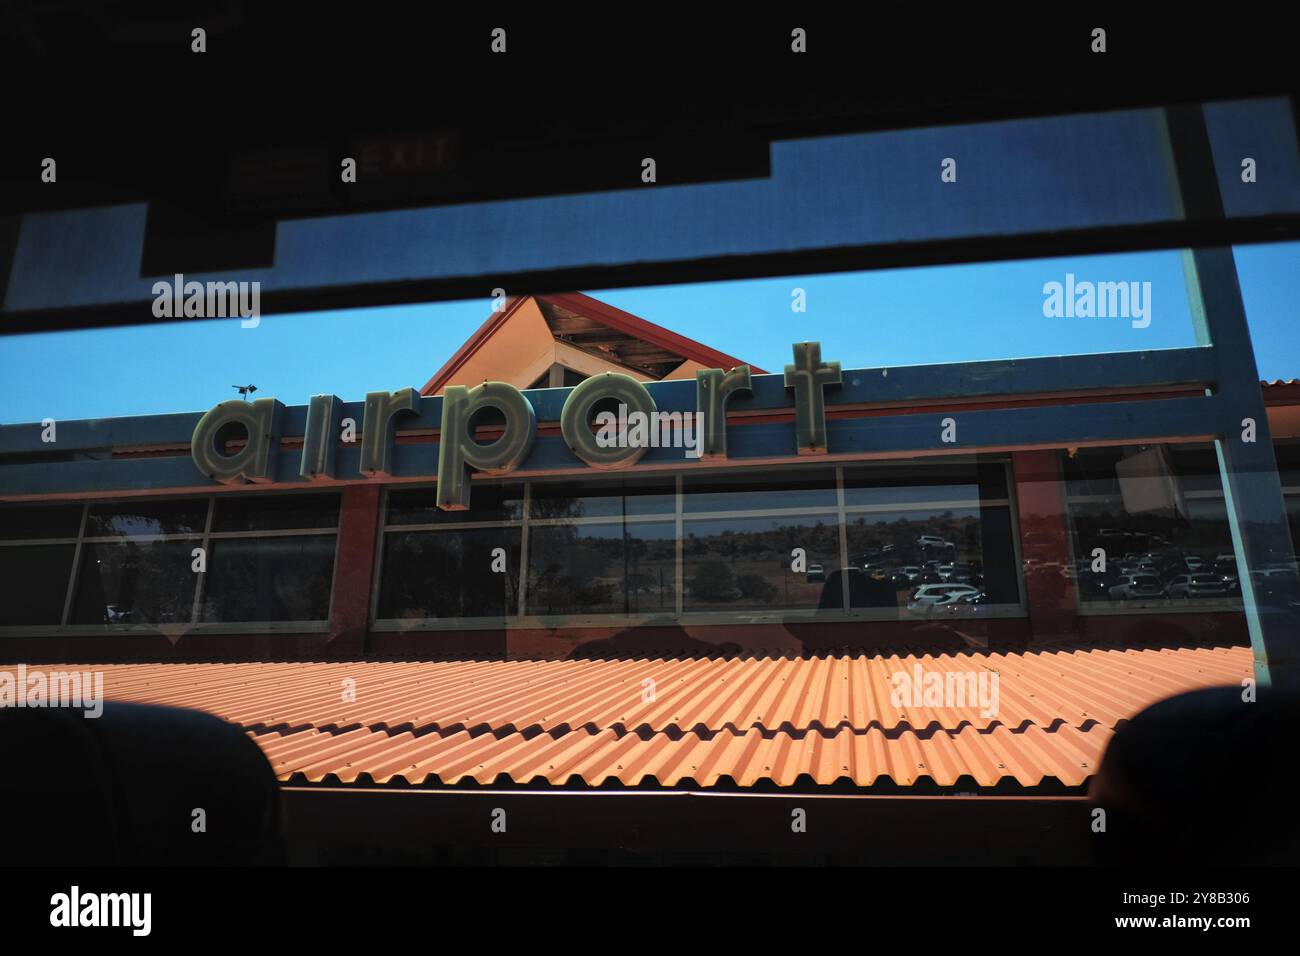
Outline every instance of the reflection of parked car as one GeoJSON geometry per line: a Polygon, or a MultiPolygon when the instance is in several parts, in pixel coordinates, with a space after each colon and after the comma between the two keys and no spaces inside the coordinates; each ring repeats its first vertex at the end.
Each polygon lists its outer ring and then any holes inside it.
{"type": "Polygon", "coordinates": [[[933,535],[921,535],[917,540],[918,546],[923,549],[947,549],[954,546],[945,539],[941,537],[933,535]]]}
{"type": "Polygon", "coordinates": [[[982,591],[955,594],[936,602],[931,609],[931,615],[936,616],[965,617],[979,616],[984,613],[987,606],[987,595],[982,591]]]}
{"type": "Polygon", "coordinates": [[[824,566],[819,563],[810,563],[807,568],[806,575],[806,581],[811,583],[814,582],[822,582],[826,581],[826,574],[824,566]]]}
{"type": "Polygon", "coordinates": [[[978,589],[969,585],[961,584],[928,584],[918,587],[911,595],[907,607],[911,612],[926,614],[933,605],[940,601],[956,595],[980,593],[978,589]]]}
{"type": "Polygon", "coordinates": [[[1205,573],[1177,575],[1171,580],[1168,586],[1168,596],[1173,598],[1214,597],[1227,596],[1229,592],[1228,584],[1218,575],[1205,573]]]}
{"type": "Polygon", "coordinates": [[[129,623],[134,612],[130,609],[124,608],[119,605],[110,604],[106,606],[105,619],[107,623],[129,623]]]}
{"type": "Polygon", "coordinates": [[[1165,597],[1165,590],[1161,583],[1159,578],[1152,574],[1130,574],[1122,577],[1120,583],[1110,588],[1109,592],[1110,598],[1123,600],[1136,599],[1152,599],[1165,597]]]}

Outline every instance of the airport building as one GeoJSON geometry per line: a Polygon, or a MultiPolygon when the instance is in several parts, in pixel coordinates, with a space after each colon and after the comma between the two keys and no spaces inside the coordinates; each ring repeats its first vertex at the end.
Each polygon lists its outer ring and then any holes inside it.
{"type": "MultiPolygon", "coordinates": [[[[992,362],[920,369],[844,369],[810,343],[793,343],[790,366],[770,373],[582,294],[527,295],[506,301],[422,388],[367,396],[286,396],[150,417],[57,423],[57,441],[42,441],[42,423],[0,427],[0,660],[95,663],[106,668],[110,697],[203,707],[250,728],[285,781],[453,784],[466,781],[594,785],[834,785],[1079,791],[1117,723],[1145,704],[1183,689],[1240,681],[1253,673],[1241,569],[1211,429],[1186,411],[1203,398],[1196,349],[1120,354],[1063,382],[1056,358],[992,362]],[[1002,711],[899,696],[895,675],[960,675],[980,670],[1001,675],[1002,711]],[[1073,405],[1098,410],[1087,440],[1066,447],[1043,436],[1073,405]],[[617,406],[649,402],[656,439],[630,451],[617,406]],[[616,448],[585,445],[602,410],[618,420],[616,448]]],[[[1293,541],[1300,540],[1300,382],[1261,384],[1293,541]]],[[[1296,555],[1283,547],[1246,572],[1256,597],[1285,579],[1296,555]]]]}

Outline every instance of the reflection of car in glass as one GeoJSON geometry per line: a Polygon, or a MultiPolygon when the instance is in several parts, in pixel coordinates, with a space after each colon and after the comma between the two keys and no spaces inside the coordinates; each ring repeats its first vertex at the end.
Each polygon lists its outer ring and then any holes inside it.
{"type": "Polygon", "coordinates": [[[1202,569],[1206,564],[1205,560],[1199,556],[1195,555],[1184,555],[1183,562],[1190,572],[1196,572],[1202,569]]]}
{"type": "Polygon", "coordinates": [[[1227,596],[1229,592],[1228,584],[1220,576],[1208,573],[1176,575],[1168,584],[1168,595],[1172,598],[1214,597],[1227,596]]]}
{"type": "Polygon", "coordinates": [[[119,605],[111,604],[106,606],[105,615],[105,619],[107,623],[129,623],[134,612],[131,609],[125,608],[119,605]]]}
{"type": "Polygon", "coordinates": [[[810,563],[807,568],[805,577],[807,582],[824,582],[826,579],[826,574],[824,566],[819,563],[810,563]]]}
{"type": "Polygon", "coordinates": [[[987,606],[987,595],[982,591],[977,591],[973,593],[962,593],[951,595],[935,603],[931,609],[931,616],[972,617],[981,615],[987,606]]]}
{"type": "Polygon", "coordinates": [[[962,594],[976,594],[980,591],[973,586],[962,584],[924,584],[912,592],[907,608],[915,613],[927,613],[931,607],[943,599],[962,594]]]}
{"type": "Polygon", "coordinates": [[[1120,583],[1110,588],[1109,593],[1111,598],[1126,600],[1133,599],[1149,599],[1166,597],[1165,590],[1158,577],[1152,574],[1130,574],[1122,577],[1120,583]]]}

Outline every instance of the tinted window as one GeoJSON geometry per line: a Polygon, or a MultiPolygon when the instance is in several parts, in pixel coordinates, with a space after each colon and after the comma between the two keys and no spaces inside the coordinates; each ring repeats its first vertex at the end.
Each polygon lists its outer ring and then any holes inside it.
{"type": "Polygon", "coordinates": [[[336,537],[330,535],[213,540],[205,584],[201,621],[320,621],[328,618],[336,537]]]}
{"type": "Polygon", "coordinates": [[[534,483],[532,490],[531,518],[615,517],[666,514],[674,514],[676,507],[676,494],[673,479],[665,481],[624,480],[584,483],[534,483]]]}
{"type": "Polygon", "coordinates": [[[676,539],[674,522],[629,523],[631,524],[542,526],[530,528],[528,611],[529,615],[675,612],[676,539]]]}
{"type": "Polygon", "coordinates": [[[185,623],[191,621],[197,576],[191,568],[193,542],[131,542],[118,543],[87,543],[83,545],[72,623],[83,624],[106,623],[140,625],[185,623]]]}
{"type": "Polygon", "coordinates": [[[473,482],[471,494],[471,509],[460,511],[444,511],[436,507],[436,489],[431,487],[411,489],[392,489],[388,495],[387,524],[433,524],[510,521],[518,520],[522,516],[523,498],[523,486],[514,484],[473,482]]]}
{"type": "Polygon", "coordinates": [[[216,501],[212,531],[217,532],[333,528],[338,526],[339,498],[338,493],[279,495],[244,494],[219,497],[216,501]]]}
{"type": "Polygon", "coordinates": [[[840,567],[838,523],[834,514],[817,516],[688,520],[684,526],[684,605],[686,610],[805,608],[818,608],[829,575],[840,567]]]}
{"type": "Polygon", "coordinates": [[[82,507],[79,503],[70,505],[0,506],[0,540],[13,540],[76,537],[79,531],[82,507]]]}
{"type": "Polygon", "coordinates": [[[109,503],[92,505],[87,516],[86,533],[87,537],[103,537],[152,536],[176,534],[201,534],[204,530],[208,508],[208,499],[184,499],[171,501],[152,501],[109,503]]]}
{"type": "Polygon", "coordinates": [[[0,626],[61,624],[63,606],[73,559],[74,544],[0,548],[0,626]]]}
{"type": "Polygon", "coordinates": [[[516,528],[487,528],[432,532],[391,532],[385,535],[382,576],[377,615],[380,619],[421,619],[475,617],[497,617],[517,613],[520,557],[520,530],[516,528]],[[499,547],[505,554],[494,553],[499,547]]]}
{"type": "Polygon", "coordinates": [[[712,476],[686,477],[684,484],[684,511],[691,513],[749,510],[786,510],[796,508],[837,508],[835,473],[826,471],[804,472],[729,474],[712,476]]]}

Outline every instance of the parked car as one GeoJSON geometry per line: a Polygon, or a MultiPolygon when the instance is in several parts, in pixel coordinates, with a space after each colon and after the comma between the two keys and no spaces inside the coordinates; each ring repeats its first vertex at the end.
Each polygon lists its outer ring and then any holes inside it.
{"type": "Polygon", "coordinates": [[[1228,596],[1229,591],[1228,585],[1221,576],[1208,573],[1177,575],[1170,581],[1167,590],[1170,598],[1218,597],[1228,596]]]}
{"type": "Polygon", "coordinates": [[[1199,556],[1195,555],[1185,555],[1183,559],[1185,565],[1190,572],[1195,572],[1199,571],[1206,566],[1205,560],[1199,556]]]}
{"type": "Polygon", "coordinates": [[[808,583],[826,582],[826,574],[824,566],[819,563],[810,563],[807,567],[805,578],[808,583]]]}
{"type": "Polygon", "coordinates": [[[1158,599],[1166,596],[1165,590],[1159,578],[1154,574],[1137,573],[1122,576],[1120,583],[1109,588],[1109,594],[1112,599],[1128,600],[1133,599],[1158,599]]]}

